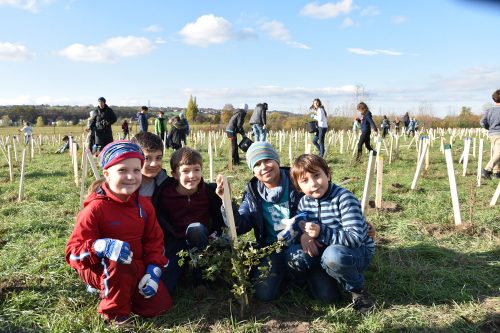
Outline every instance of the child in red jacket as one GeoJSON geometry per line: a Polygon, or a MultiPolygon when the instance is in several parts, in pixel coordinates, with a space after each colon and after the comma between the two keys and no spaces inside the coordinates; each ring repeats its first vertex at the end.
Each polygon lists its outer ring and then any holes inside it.
{"type": "Polygon", "coordinates": [[[150,201],[138,195],[138,190],[141,184],[141,169],[144,159],[140,146],[128,141],[115,141],[105,146],[99,157],[104,175],[104,181],[94,185],[95,189],[85,200],[84,207],[78,215],[75,226],[66,246],[66,260],[70,266],[76,270],[85,283],[101,291],[101,301],[97,310],[107,321],[119,324],[127,320],[131,312],[146,317],[152,317],[162,314],[172,306],[172,301],[168,291],[160,279],[162,272],[168,263],[168,259],[164,256],[163,233],[157,221],[154,209],[150,201]]]}

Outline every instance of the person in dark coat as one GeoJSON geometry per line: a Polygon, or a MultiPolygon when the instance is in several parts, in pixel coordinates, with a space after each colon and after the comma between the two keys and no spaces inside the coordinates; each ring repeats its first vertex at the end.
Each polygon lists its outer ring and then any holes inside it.
{"type": "Polygon", "coordinates": [[[266,141],[267,129],[266,131],[267,117],[267,112],[268,106],[266,102],[257,104],[251,117],[249,122],[252,127],[252,130],[254,134],[255,141],[266,141]]]}
{"type": "MultiPolygon", "coordinates": [[[[372,115],[366,103],[360,102],[357,107],[357,110],[361,113],[362,117],[361,122],[361,133],[358,144],[357,149],[357,154],[356,161],[359,162],[361,158],[363,143],[369,151],[372,151],[373,149],[370,144],[370,136],[372,127],[378,134],[378,130],[372,118],[372,115]]],[[[377,153],[374,151],[375,155],[377,153]]]]}
{"type": "Polygon", "coordinates": [[[410,118],[408,113],[407,111],[403,117],[403,123],[405,127],[405,132],[407,135],[409,130],[408,130],[410,123],[410,118]]]}
{"type": "Polygon", "coordinates": [[[98,99],[98,106],[95,110],[96,114],[92,124],[91,123],[91,128],[95,128],[95,144],[97,147],[97,151],[100,152],[105,146],[113,141],[112,125],[118,120],[113,110],[106,104],[106,100],[103,96],[98,99]]]}
{"type": "Polygon", "coordinates": [[[172,120],[172,124],[171,129],[167,138],[168,146],[169,147],[174,148],[172,149],[177,150],[182,147],[182,143],[186,141],[186,129],[187,127],[185,123],[181,120],[179,116],[175,116],[172,120]]]}
{"type": "Polygon", "coordinates": [[[147,132],[148,130],[148,123],[147,114],[148,108],[147,106],[143,106],[142,105],[141,110],[137,115],[138,119],[138,132],[147,132]]]}
{"type": "Polygon", "coordinates": [[[248,104],[243,104],[241,109],[236,109],[233,114],[233,115],[230,119],[226,128],[226,132],[228,137],[231,142],[231,147],[232,161],[233,165],[240,165],[240,160],[238,151],[237,134],[240,133],[244,137],[246,137],[246,134],[243,128],[244,121],[246,114],[248,110],[248,104]]]}

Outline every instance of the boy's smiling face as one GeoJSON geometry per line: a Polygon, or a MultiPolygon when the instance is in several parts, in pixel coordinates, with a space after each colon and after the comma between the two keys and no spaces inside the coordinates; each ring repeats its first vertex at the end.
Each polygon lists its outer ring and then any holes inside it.
{"type": "Polygon", "coordinates": [[[329,177],[320,167],[312,172],[306,172],[298,178],[298,184],[302,192],[307,196],[316,199],[323,197],[328,190],[329,186],[329,177]]]}
{"type": "Polygon", "coordinates": [[[183,194],[188,195],[195,193],[202,178],[202,167],[198,164],[194,164],[190,165],[182,165],[176,168],[177,169],[171,173],[173,177],[179,181],[179,185],[177,189],[179,193],[183,194]]]}
{"type": "Polygon", "coordinates": [[[163,150],[157,150],[153,151],[143,150],[143,153],[145,157],[144,164],[142,168],[142,175],[148,178],[152,178],[156,177],[162,168],[163,158],[163,150]]]}

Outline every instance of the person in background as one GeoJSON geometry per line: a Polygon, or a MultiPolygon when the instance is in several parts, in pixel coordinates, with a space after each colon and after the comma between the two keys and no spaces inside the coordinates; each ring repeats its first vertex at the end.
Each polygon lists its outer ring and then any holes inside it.
{"type": "Polygon", "coordinates": [[[130,138],[129,133],[129,125],[127,120],[124,120],[121,126],[123,134],[122,139],[123,140],[130,138]]]}
{"type": "Polygon", "coordinates": [[[164,113],[165,112],[162,111],[158,112],[157,117],[155,120],[155,134],[160,137],[160,138],[162,141],[166,139],[165,134],[167,131],[167,127],[166,120],[164,117],[164,113]]]}
{"type": "Polygon", "coordinates": [[[185,116],[184,112],[180,112],[179,114],[180,122],[185,125],[185,135],[183,139],[182,140],[183,146],[186,146],[187,144],[187,137],[189,136],[190,132],[190,128],[189,123],[186,117],[185,116]]]}
{"type": "Polygon", "coordinates": [[[327,120],[327,115],[325,110],[319,98],[315,98],[309,110],[313,113],[313,117],[318,123],[318,130],[315,135],[313,139],[313,144],[318,148],[320,157],[323,157],[325,152],[325,136],[328,129],[327,120]]]}
{"type": "Polygon", "coordinates": [[[172,124],[169,135],[168,135],[167,139],[168,143],[168,147],[170,147],[175,150],[176,150],[182,147],[183,143],[187,142],[186,141],[186,126],[185,122],[181,121],[180,117],[179,116],[175,116],[172,120],[172,124]]]}
{"type": "Polygon", "coordinates": [[[226,127],[226,133],[231,143],[231,147],[232,165],[240,165],[240,159],[238,149],[237,134],[240,133],[243,137],[247,137],[243,127],[244,122],[248,109],[248,104],[243,104],[240,109],[235,110],[226,127]]]}
{"type": "Polygon", "coordinates": [[[98,311],[108,323],[119,325],[128,323],[132,312],[144,317],[154,317],[162,314],[172,307],[172,301],[168,291],[160,280],[163,270],[168,264],[168,259],[164,256],[163,233],[157,221],[154,209],[150,201],[140,196],[138,192],[142,180],[141,169],[145,159],[139,146],[129,141],[116,141],[104,147],[99,156],[100,163],[103,170],[104,179],[94,182],[75,223],[74,229],[66,245],[66,261],[79,275],[86,284],[101,291],[101,300],[98,307],[98,311]]]}
{"type": "Polygon", "coordinates": [[[95,147],[96,145],[95,154],[101,151],[103,147],[114,141],[113,140],[112,125],[118,120],[113,110],[106,104],[106,100],[103,96],[98,99],[98,105],[95,111],[95,116],[93,121],[91,122],[90,127],[95,129],[95,147]]]}
{"type": "Polygon", "coordinates": [[[395,119],[393,123],[394,125],[395,133],[398,134],[399,134],[399,133],[401,126],[401,122],[399,118],[400,117],[395,117],[395,119]]]}
{"type": "Polygon", "coordinates": [[[410,133],[412,137],[414,137],[416,128],[416,123],[415,118],[410,118],[410,120],[407,128],[408,132],[407,134],[410,135],[410,133]]]}
{"type": "Polygon", "coordinates": [[[142,106],[140,111],[141,112],[137,113],[138,123],[138,132],[147,132],[148,130],[148,122],[147,115],[148,107],[146,106],[142,106]]]}
{"type": "Polygon", "coordinates": [[[493,176],[498,179],[500,178],[500,90],[496,90],[492,95],[493,100],[495,104],[493,107],[489,108],[483,116],[480,121],[481,126],[488,130],[488,134],[491,142],[492,152],[491,158],[488,162],[485,167],[482,171],[482,176],[487,179],[491,179],[493,176]]]}
{"type": "Polygon", "coordinates": [[[353,122],[352,130],[355,135],[357,136],[359,131],[361,127],[360,125],[361,123],[361,119],[358,117],[356,117],[353,122]]]}
{"type": "Polygon", "coordinates": [[[403,117],[403,122],[405,129],[405,134],[408,135],[409,131],[410,118],[408,112],[406,112],[403,117]]]}
{"type": "Polygon", "coordinates": [[[33,128],[31,127],[30,123],[26,121],[24,125],[19,131],[23,133],[24,137],[24,144],[27,145],[29,144],[33,132],[33,128]]]}
{"type": "MultiPolygon", "coordinates": [[[[373,149],[370,144],[371,127],[378,135],[378,130],[372,118],[372,115],[366,103],[361,102],[357,105],[357,109],[361,114],[361,134],[358,143],[357,147],[357,151],[356,162],[360,162],[361,158],[363,145],[370,151],[374,150],[373,149]]],[[[376,154],[375,150],[373,154],[376,154]]]]}
{"type": "Polygon", "coordinates": [[[253,132],[255,141],[266,141],[267,132],[266,128],[267,120],[267,115],[268,103],[260,103],[256,105],[249,122],[252,127],[253,132]]]}
{"type": "Polygon", "coordinates": [[[382,137],[385,138],[388,133],[390,129],[390,122],[386,115],[384,115],[383,118],[381,126],[382,130],[382,137]]]}

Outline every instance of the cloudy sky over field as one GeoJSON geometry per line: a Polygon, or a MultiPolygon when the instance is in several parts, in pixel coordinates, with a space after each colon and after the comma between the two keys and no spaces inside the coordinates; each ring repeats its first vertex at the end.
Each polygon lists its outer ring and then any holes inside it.
{"type": "Polygon", "coordinates": [[[471,106],[474,113],[480,113],[495,89],[500,89],[500,45],[497,40],[500,29],[500,7],[495,1],[443,0],[402,1],[398,0],[371,1],[341,0],[327,2],[258,0],[252,1],[222,0],[144,1],[115,0],[0,0],[0,105],[21,104],[96,104],[97,97],[105,96],[111,105],[186,106],[190,94],[196,96],[200,107],[220,108],[227,103],[238,105],[244,102],[252,106],[266,100],[271,109],[304,112],[314,98],[321,98],[332,115],[354,101],[356,87],[363,87],[368,94],[367,101],[375,114],[425,110],[439,116],[458,112],[461,106],[471,106]]]}

